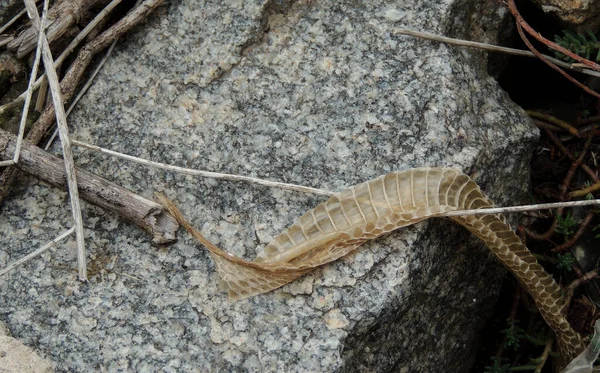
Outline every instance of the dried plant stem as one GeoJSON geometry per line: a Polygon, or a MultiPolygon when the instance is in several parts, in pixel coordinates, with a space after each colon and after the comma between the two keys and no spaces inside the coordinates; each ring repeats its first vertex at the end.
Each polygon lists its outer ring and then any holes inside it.
{"type": "MultiPolygon", "coordinates": [[[[71,53],[88,34],[118,5],[123,1],[121,0],[113,0],[76,36],[55,61],[54,65],[57,69],[71,53]]],[[[45,75],[42,75],[39,79],[35,81],[34,87],[37,89],[42,83],[44,81],[45,75]]],[[[22,94],[15,100],[20,100],[24,94],[22,94]]]]}
{"type": "MultiPolygon", "coordinates": [[[[77,180],[80,190],[80,197],[91,203],[134,223],[151,234],[153,245],[162,245],[171,243],[176,240],[177,222],[160,205],[114,183],[100,176],[84,170],[76,168],[77,180]]],[[[44,151],[38,147],[27,142],[24,142],[20,161],[16,166],[22,171],[58,188],[66,189],[66,182],[65,169],[63,160],[44,151]]],[[[0,159],[5,159],[12,156],[17,138],[9,133],[0,129],[0,159]]]]}
{"type": "Polygon", "coordinates": [[[586,216],[580,225],[576,233],[567,241],[551,249],[554,252],[563,252],[567,250],[573,246],[581,237],[594,217],[595,217],[595,213],[591,210],[586,216]]]}
{"type": "Polygon", "coordinates": [[[41,55],[41,40],[43,35],[44,35],[42,31],[46,22],[47,9],[48,3],[44,1],[44,8],[41,22],[42,26],[39,31],[36,50],[34,59],[27,90],[24,92],[25,98],[23,107],[21,117],[15,150],[15,152],[12,160],[4,161],[0,161],[0,167],[10,166],[17,163],[19,159],[20,151],[24,135],[25,128],[33,91],[33,86],[37,76],[41,55]]]}
{"type": "MultiPolygon", "coordinates": [[[[395,28],[393,32],[397,34],[408,35],[428,40],[436,41],[448,44],[470,47],[481,49],[489,51],[510,54],[525,57],[538,58],[535,54],[529,51],[518,49],[504,47],[491,44],[469,41],[460,39],[450,38],[429,33],[421,32],[404,28],[395,28]]],[[[562,67],[585,74],[592,76],[600,77],[600,72],[588,69],[583,69],[552,57],[542,54],[543,57],[562,67]]]]}
{"type": "MultiPolygon", "coordinates": [[[[122,2],[122,0],[113,0],[76,36],[55,61],[54,64],[55,68],[57,69],[86,36],[113,10],[116,6],[122,2]]],[[[25,92],[20,95],[12,102],[0,108],[0,113],[6,108],[19,103],[25,99],[25,92]]],[[[38,89],[43,83],[45,78],[45,73],[34,82],[34,89],[38,89]]]]}
{"type": "Polygon", "coordinates": [[[578,190],[570,192],[569,195],[572,198],[582,197],[594,192],[600,190],[600,183],[596,183],[588,187],[578,190]]]}
{"type": "MultiPolygon", "coordinates": [[[[551,225],[548,229],[547,231],[542,234],[539,234],[529,229],[524,227],[523,229],[527,236],[535,240],[542,241],[544,241],[550,239],[553,235],[555,231],[555,229],[558,225],[558,221],[556,217],[555,217],[551,225]]],[[[557,215],[562,215],[562,210],[558,209],[557,215]]]]}
{"type": "Polygon", "coordinates": [[[541,120],[532,118],[532,122],[536,125],[535,126],[541,129],[545,129],[553,131],[561,131],[564,129],[560,127],[559,127],[541,120]]]}
{"type": "MultiPolygon", "coordinates": [[[[69,116],[72,111],[79,101],[87,91],[93,82],[95,78],[102,68],[105,63],[108,59],[112,52],[118,40],[114,40],[110,46],[102,59],[98,64],[95,69],[79,92],[77,96],[74,98],[66,112],[66,115],[69,116]]],[[[44,149],[48,150],[55,138],[58,133],[58,128],[53,133],[49,140],[48,140],[44,149]]]]}
{"type": "Polygon", "coordinates": [[[1,34],[5,31],[15,22],[26,13],[26,9],[23,9],[3,26],[0,29],[0,34],[1,34]]]}
{"type": "Polygon", "coordinates": [[[576,288],[598,277],[599,275],[599,269],[595,269],[586,273],[574,280],[566,286],[565,285],[564,290],[565,296],[564,294],[565,301],[567,305],[569,304],[576,288]]]}
{"type": "MultiPolygon", "coordinates": [[[[257,178],[192,169],[151,161],[141,158],[128,155],[73,139],[72,144],[78,146],[84,147],[88,149],[148,166],[195,176],[225,180],[246,182],[276,188],[320,195],[331,196],[334,192],[327,190],[314,188],[298,185],[271,181],[257,178]]],[[[491,208],[472,210],[466,210],[447,212],[438,216],[458,216],[484,214],[511,213],[570,207],[600,205],[600,199],[596,200],[588,200],[540,204],[520,206],[491,208]]]]}
{"type": "Polygon", "coordinates": [[[70,43],[56,60],[55,64],[60,65],[71,53],[82,40],[102,21],[103,21],[114,8],[121,3],[122,0],[112,0],[101,12],[97,14],[94,18],[70,43]]]}
{"type": "Polygon", "coordinates": [[[577,170],[579,169],[585,158],[591,145],[593,139],[592,137],[588,137],[584,145],[584,147],[577,158],[573,161],[571,166],[568,171],[560,187],[561,196],[560,196],[561,200],[566,200],[568,196],[567,192],[569,187],[571,184],[577,170]]]}
{"type": "MultiPolygon", "coordinates": [[[[522,28],[526,30],[528,34],[547,46],[563,54],[568,56],[573,59],[595,71],[600,71],[600,65],[597,64],[578,55],[543,37],[529,25],[523,18],[518,11],[515,4],[514,0],[507,0],[507,5],[510,11],[516,19],[518,29],[522,28]]],[[[522,30],[519,32],[522,33],[522,30]]],[[[535,51],[531,51],[535,53],[535,51]]]]}
{"type": "Polygon", "coordinates": [[[74,219],[78,264],[79,278],[82,282],[87,280],[85,245],[84,235],[79,196],[71,147],[65,112],[61,95],[59,82],[57,74],[54,68],[54,61],[50,49],[49,44],[44,34],[44,30],[41,24],[37,9],[33,0],[25,0],[28,13],[31,18],[34,25],[39,28],[41,35],[40,39],[42,56],[56,114],[57,123],[59,130],[66,172],[69,193],[73,218],[74,219]]]}
{"type": "MultiPolygon", "coordinates": [[[[549,61],[540,53],[537,50],[531,43],[528,39],[524,33],[520,22],[516,23],[517,30],[520,36],[523,41],[532,52],[538,56],[540,60],[556,71],[562,75],[567,79],[591,95],[600,98],[600,94],[592,90],[572,77],[556,65],[549,61]]],[[[509,0],[509,4],[510,2],[513,0],[509,0]]]]}
{"type": "Polygon", "coordinates": [[[37,250],[10,264],[5,268],[0,270],[0,276],[4,275],[8,273],[19,266],[36,257],[40,255],[44,252],[53,247],[59,242],[70,235],[75,231],[75,227],[73,227],[58,236],[50,242],[37,250]]]}
{"type": "Polygon", "coordinates": [[[271,181],[262,179],[238,175],[226,174],[200,170],[185,168],[147,160],[142,158],[132,156],[76,140],[72,140],[74,145],[84,147],[101,153],[106,154],[148,166],[180,173],[197,176],[225,180],[236,181],[240,181],[288,190],[292,190],[320,195],[331,196],[334,192],[326,190],[297,185],[271,181]]]}
{"type": "Polygon", "coordinates": [[[33,85],[37,76],[41,55],[42,38],[44,37],[44,30],[48,9],[48,1],[45,1],[39,32],[34,60],[26,93],[25,101],[22,112],[19,128],[16,146],[15,154],[13,159],[14,163],[18,163],[21,148],[24,135],[25,127],[33,92],[33,85]]]}
{"type": "Polygon", "coordinates": [[[543,351],[542,355],[537,358],[536,360],[540,362],[536,365],[534,372],[535,373],[540,373],[546,364],[550,355],[551,350],[554,343],[554,337],[552,336],[548,338],[543,351]]]}
{"type": "MultiPolygon", "coordinates": [[[[75,60],[71,65],[60,85],[62,96],[64,101],[68,101],[72,96],[81,77],[91,62],[94,55],[108,46],[132,28],[143,21],[153,10],[161,4],[164,0],[146,0],[133,9],[120,20],[89,43],[80,50],[75,60]]],[[[51,127],[54,121],[54,105],[49,105],[40,116],[29,132],[26,137],[31,143],[37,144],[51,127]]],[[[8,195],[11,186],[18,174],[18,170],[13,167],[8,167],[0,176],[0,203],[8,195]]],[[[8,108],[2,106],[0,113],[8,108]]]]}
{"type": "MultiPolygon", "coordinates": [[[[564,146],[553,132],[545,129],[545,133],[548,137],[562,153],[570,159],[570,160],[575,161],[576,159],[566,147],[564,146]]],[[[590,167],[583,163],[580,167],[595,183],[600,183],[600,178],[596,174],[590,167]]]]}
{"type": "Polygon", "coordinates": [[[504,207],[490,208],[473,210],[457,211],[447,212],[439,215],[442,216],[459,216],[470,215],[487,214],[510,213],[518,213],[523,212],[544,210],[561,208],[574,207],[591,206],[600,205],[600,199],[596,199],[594,200],[586,200],[538,204],[518,206],[504,207]]]}
{"type": "Polygon", "coordinates": [[[577,128],[573,127],[570,123],[555,117],[551,115],[532,110],[526,110],[526,112],[530,117],[540,119],[555,125],[577,137],[580,137],[580,134],[577,128]]]}

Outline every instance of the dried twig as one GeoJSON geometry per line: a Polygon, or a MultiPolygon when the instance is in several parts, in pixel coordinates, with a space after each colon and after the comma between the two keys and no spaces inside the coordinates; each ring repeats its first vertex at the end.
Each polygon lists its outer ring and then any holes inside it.
{"type": "Polygon", "coordinates": [[[567,192],[571,184],[577,170],[579,169],[585,158],[591,145],[593,139],[592,137],[588,137],[584,145],[584,147],[581,151],[578,157],[573,161],[571,166],[568,171],[560,187],[561,196],[560,194],[561,200],[565,200],[568,196],[567,192]]]}
{"type": "Polygon", "coordinates": [[[564,252],[570,248],[580,239],[590,223],[595,216],[595,213],[591,210],[586,216],[580,225],[576,233],[567,241],[551,249],[554,252],[564,252]]]}
{"type": "Polygon", "coordinates": [[[228,174],[185,168],[147,160],[118,152],[76,140],[72,140],[74,145],[84,147],[101,153],[128,160],[137,163],[152,167],[185,174],[223,180],[240,181],[288,190],[291,190],[320,195],[330,196],[335,193],[327,190],[314,188],[293,184],[282,183],[256,178],[244,176],[228,174]]]}
{"type": "Polygon", "coordinates": [[[580,134],[577,128],[576,128],[569,123],[556,117],[549,114],[543,113],[533,110],[526,110],[526,112],[530,117],[544,120],[545,121],[557,126],[577,137],[580,137],[580,134]]]}
{"type": "Polygon", "coordinates": [[[32,20],[34,26],[39,28],[42,57],[56,113],[56,116],[62,148],[72,211],[75,227],[75,231],[79,274],[79,278],[82,282],[87,280],[87,276],[84,235],[80,204],[74,164],[65,112],[61,95],[58,76],[54,67],[54,61],[50,49],[49,44],[44,34],[44,28],[41,24],[37,9],[33,0],[25,0],[28,13],[32,20]]]}
{"type": "Polygon", "coordinates": [[[518,33],[523,41],[532,52],[538,56],[540,60],[546,64],[551,68],[558,72],[570,81],[591,95],[600,98],[600,94],[592,90],[572,77],[563,70],[556,65],[545,59],[543,55],[531,44],[526,36],[523,31],[521,24],[517,23],[516,25],[518,33]]]}
{"type": "Polygon", "coordinates": [[[88,23],[86,27],[75,37],[56,60],[56,64],[60,65],[71,53],[76,47],[99,23],[103,21],[114,8],[121,3],[122,0],[112,0],[92,21],[88,23]]]}
{"type": "MultiPolygon", "coordinates": [[[[582,164],[592,141],[592,137],[588,137],[583,150],[578,158],[575,158],[557,138],[551,130],[545,130],[547,135],[572,162],[573,162],[567,174],[560,187],[560,194],[559,198],[564,201],[567,197],[567,191],[576,170],[580,168],[584,170],[597,179],[593,171],[586,165],[582,164]]],[[[550,227],[543,234],[539,234],[530,230],[527,228],[523,228],[524,232],[530,237],[536,240],[542,241],[550,239],[553,235],[558,224],[558,216],[563,215],[563,209],[561,206],[557,211],[550,227]]],[[[584,206],[584,204],[578,206],[584,206]]]]}
{"type": "MultiPolygon", "coordinates": [[[[94,55],[108,46],[132,28],[143,21],[153,10],[161,4],[164,0],[146,0],[132,10],[120,20],[90,42],[80,50],[75,60],[71,65],[65,76],[61,82],[61,89],[63,100],[67,101],[71,98],[80,79],[90,63],[94,55]]],[[[32,143],[37,144],[54,123],[54,105],[49,105],[40,116],[27,135],[27,139],[32,143]]],[[[0,203],[8,195],[10,188],[18,173],[16,168],[8,167],[0,176],[0,203]]],[[[3,110],[7,110],[7,108],[0,108],[0,115],[3,110]]]]}
{"type": "MultiPolygon", "coordinates": [[[[228,174],[205,171],[180,167],[147,160],[114,151],[76,140],[72,140],[73,145],[84,147],[88,149],[148,166],[185,174],[209,178],[225,180],[246,182],[276,188],[320,195],[331,196],[334,192],[322,189],[313,188],[299,185],[271,181],[257,178],[228,174]]],[[[507,207],[490,208],[473,210],[466,210],[447,212],[438,216],[458,216],[483,214],[511,213],[570,207],[600,205],[600,199],[596,200],[588,200],[541,204],[507,207]]]]}
{"type": "MultiPolygon", "coordinates": [[[[57,70],[58,68],[77,46],[99,23],[103,21],[106,17],[116,6],[122,2],[122,0],[114,0],[106,6],[70,43],[55,61],[54,65],[57,70]]],[[[11,102],[1,107],[0,108],[0,113],[12,107],[25,99],[25,92],[20,95],[11,102]]],[[[35,81],[34,88],[35,89],[39,88],[45,80],[45,73],[35,81]]]]}
{"type": "MultiPolygon", "coordinates": [[[[566,147],[564,146],[553,132],[548,130],[543,131],[548,137],[562,153],[570,159],[570,160],[575,161],[576,159],[566,147]]],[[[600,178],[596,174],[590,167],[585,164],[581,164],[581,169],[596,183],[600,183],[600,178]]]]}
{"type": "Polygon", "coordinates": [[[26,9],[23,9],[3,26],[1,27],[0,28],[0,34],[4,33],[10,26],[26,13],[26,9]]]}
{"type": "Polygon", "coordinates": [[[564,287],[564,291],[565,295],[564,296],[566,305],[569,304],[576,288],[598,277],[599,275],[599,271],[600,270],[596,269],[591,271],[572,281],[571,283],[564,287]]]}
{"type": "MultiPolygon", "coordinates": [[[[424,39],[436,41],[448,44],[470,47],[481,49],[489,51],[510,54],[525,57],[538,58],[535,54],[529,51],[518,49],[504,47],[491,44],[464,40],[445,37],[429,33],[403,28],[395,28],[393,33],[414,36],[424,39]]],[[[542,54],[542,56],[556,64],[568,69],[592,76],[600,77],[600,73],[593,70],[579,68],[573,65],[547,55],[542,54]]]]}
{"type": "MultiPolygon", "coordinates": [[[[131,221],[150,233],[152,237],[152,244],[161,245],[175,242],[178,225],[172,216],[168,215],[160,205],[150,200],[146,199],[99,176],[84,170],[76,168],[77,178],[80,189],[81,197],[87,201],[131,221]]],[[[20,161],[17,165],[21,170],[32,175],[49,184],[66,189],[65,169],[63,160],[50,154],[26,141],[23,145],[20,161]]],[[[0,159],[11,157],[16,141],[16,136],[0,129],[0,159]]]]}
{"type": "MultiPolygon", "coordinates": [[[[77,96],[73,100],[70,105],[66,113],[67,117],[70,114],[79,101],[87,91],[93,82],[95,78],[100,71],[111,54],[118,40],[115,40],[110,46],[102,59],[98,64],[95,69],[79,92],[77,96]]],[[[58,133],[58,129],[55,129],[52,135],[47,142],[45,148],[43,149],[48,150],[55,138],[58,133]]]]}
{"type": "MultiPolygon", "coordinates": [[[[510,11],[515,18],[518,29],[522,27],[530,35],[547,46],[563,54],[568,56],[574,60],[577,61],[595,71],[600,71],[600,65],[597,64],[580,56],[557,44],[543,37],[529,25],[523,18],[518,11],[515,4],[514,0],[507,0],[507,5],[510,11]]],[[[535,53],[537,51],[531,51],[535,53]]]]}
{"type": "MultiPolygon", "coordinates": [[[[58,2],[52,7],[48,13],[48,21],[47,40],[51,42],[57,39],[67,31],[73,24],[77,23],[82,16],[100,0],[63,0],[58,2]]],[[[23,58],[35,48],[35,37],[37,30],[33,24],[30,28],[24,31],[16,38],[8,44],[8,50],[16,50],[17,54],[17,58],[23,58]]]]}
{"type": "Polygon", "coordinates": [[[50,242],[39,249],[8,265],[5,268],[0,270],[0,276],[4,275],[8,273],[19,266],[36,257],[40,255],[44,252],[53,247],[60,241],[72,234],[75,230],[75,227],[73,227],[58,236],[50,242]]]}

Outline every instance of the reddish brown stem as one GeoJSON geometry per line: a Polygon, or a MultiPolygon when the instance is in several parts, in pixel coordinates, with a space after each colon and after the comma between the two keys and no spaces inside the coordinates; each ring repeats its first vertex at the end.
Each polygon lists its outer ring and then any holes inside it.
{"type": "Polygon", "coordinates": [[[578,158],[572,162],[572,164],[567,173],[567,174],[560,187],[561,195],[561,200],[566,200],[568,196],[567,193],[568,189],[571,184],[572,180],[573,179],[578,168],[579,168],[586,156],[592,141],[592,137],[588,137],[580,154],[578,158]]]}
{"type": "MultiPolygon", "coordinates": [[[[507,5],[510,11],[516,19],[518,28],[523,28],[533,37],[547,46],[566,55],[592,69],[600,72],[600,65],[597,64],[574,53],[547,39],[543,37],[529,25],[523,18],[516,7],[514,0],[507,0],[507,5]]],[[[533,54],[538,54],[537,53],[532,50],[533,54]]],[[[522,30],[519,32],[522,33],[522,30]]]]}
{"type": "Polygon", "coordinates": [[[525,35],[521,26],[519,22],[516,25],[519,34],[523,41],[527,46],[539,59],[550,67],[558,72],[570,81],[591,95],[600,98],[600,94],[592,90],[572,77],[563,70],[556,65],[547,60],[542,54],[537,51],[529,41],[525,35]]]}
{"type": "Polygon", "coordinates": [[[557,246],[552,249],[553,252],[564,252],[570,248],[580,239],[588,225],[590,224],[595,215],[591,210],[586,216],[580,225],[576,233],[567,241],[562,244],[557,246]]]}
{"type": "Polygon", "coordinates": [[[570,302],[576,288],[598,277],[599,273],[598,269],[594,270],[584,274],[571,282],[571,283],[564,287],[564,297],[567,307],[570,302]]]}
{"type": "MultiPolygon", "coordinates": [[[[570,160],[575,161],[576,159],[571,153],[560,141],[553,132],[546,130],[544,131],[548,137],[564,155],[568,157],[570,160]]],[[[596,174],[591,168],[584,164],[582,164],[581,169],[586,172],[591,179],[596,183],[600,182],[600,178],[596,174]]]]}

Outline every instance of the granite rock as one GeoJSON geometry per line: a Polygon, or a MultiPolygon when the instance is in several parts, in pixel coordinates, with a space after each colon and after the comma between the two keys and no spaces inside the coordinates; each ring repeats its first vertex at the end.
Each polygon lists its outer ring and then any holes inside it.
{"type": "MultiPolygon", "coordinates": [[[[333,190],[338,190],[392,171],[421,166],[454,166],[470,173],[499,205],[521,202],[527,183],[530,151],[537,135],[522,110],[514,105],[487,74],[482,53],[395,34],[396,28],[407,27],[441,34],[478,25],[469,1],[390,2],[386,1],[215,1],[175,0],[160,8],[145,25],[122,41],[71,119],[73,137],[129,154],[180,166],[245,175],[333,190]]],[[[231,304],[219,288],[217,275],[207,252],[184,231],[178,243],[168,248],[151,248],[150,239],[138,228],[84,202],[84,218],[90,264],[90,282],[81,284],[76,278],[74,243],[70,241],[0,279],[0,320],[7,323],[13,335],[58,363],[58,371],[206,372],[429,371],[468,372],[481,326],[493,306],[503,270],[475,238],[451,222],[436,220],[421,223],[364,245],[354,254],[271,293],[231,304]]],[[[248,184],[196,178],[152,169],[78,149],[76,163],[150,198],[159,189],[179,204],[186,217],[214,243],[241,257],[252,258],[278,233],[325,198],[248,184]]],[[[66,194],[25,177],[14,195],[0,209],[0,267],[42,245],[71,224],[66,194]]]]}
{"type": "Polygon", "coordinates": [[[52,363],[39,357],[33,350],[9,335],[7,326],[0,322],[0,373],[51,373],[55,371],[52,367],[52,363]]]}

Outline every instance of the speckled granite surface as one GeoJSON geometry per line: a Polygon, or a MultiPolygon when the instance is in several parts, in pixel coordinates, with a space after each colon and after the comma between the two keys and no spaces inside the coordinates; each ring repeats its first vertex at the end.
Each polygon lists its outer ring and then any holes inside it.
{"type": "MultiPolygon", "coordinates": [[[[70,121],[75,138],[127,153],[177,165],[240,174],[336,190],[396,170],[419,166],[456,166],[470,173],[499,204],[520,201],[527,181],[527,162],[535,133],[523,114],[485,73],[485,61],[479,53],[398,35],[393,31],[401,26],[441,33],[451,29],[457,33],[477,25],[471,2],[337,1],[283,2],[178,0],[158,10],[148,23],[123,41],[70,121]]],[[[183,231],[178,243],[168,248],[155,249],[140,229],[94,207],[83,204],[92,279],[85,285],[76,280],[74,244],[70,242],[0,279],[0,318],[21,341],[57,363],[58,371],[274,372],[375,371],[426,372],[465,372],[469,367],[478,329],[494,302],[501,269],[475,239],[450,222],[434,221],[423,223],[363,246],[359,251],[274,292],[231,304],[218,287],[218,279],[207,253],[183,231]]],[[[323,198],[240,183],[199,179],[147,168],[84,151],[77,151],[77,164],[150,198],[154,190],[163,190],[211,241],[242,257],[253,258],[270,239],[323,198]]],[[[27,178],[0,210],[0,267],[44,244],[71,223],[65,194],[27,178]]]]}
{"type": "Polygon", "coordinates": [[[0,372],[5,373],[53,373],[52,362],[41,359],[32,349],[24,345],[18,340],[10,336],[8,329],[5,325],[0,322],[0,372]]]}

